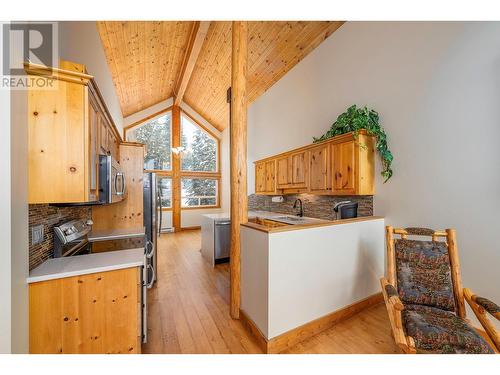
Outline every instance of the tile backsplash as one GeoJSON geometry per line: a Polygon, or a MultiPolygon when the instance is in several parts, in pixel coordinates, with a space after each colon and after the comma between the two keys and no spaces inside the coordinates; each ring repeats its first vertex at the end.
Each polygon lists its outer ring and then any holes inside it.
{"type": "Polygon", "coordinates": [[[284,202],[280,203],[271,202],[271,196],[266,196],[253,194],[249,196],[248,205],[249,210],[257,210],[270,211],[279,213],[295,215],[299,210],[293,209],[293,205],[296,199],[300,198],[303,203],[304,216],[328,220],[335,220],[335,214],[333,210],[335,203],[347,200],[355,202],[358,202],[358,216],[362,217],[369,216],[373,216],[373,196],[328,196],[304,194],[284,195],[284,202]]]}
{"type": "Polygon", "coordinates": [[[53,227],[65,222],[76,219],[91,219],[91,208],[87,206],[60,207],[56,207],[45,204],[34,204],[29,206],[29,269],[31,270],[53,256],[53,227]],[[37,225],[44,225],[44,234],[42,242],[35,245],[31,245],[32,241],[31,234],[31,228],[37,225]]]}

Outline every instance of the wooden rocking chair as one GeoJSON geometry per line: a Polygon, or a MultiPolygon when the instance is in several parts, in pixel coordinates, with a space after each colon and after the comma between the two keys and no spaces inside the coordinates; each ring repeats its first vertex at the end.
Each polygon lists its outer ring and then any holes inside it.
{"type": "Polygon", "coordinates": [[[436,231],[425,228],[415,228],[397,229],[387,225],[386,230],[387,254],[387,278],[381,278],[382,291],[387,309],[394,339],[399,348],[405,353],[475,353],[479,354],[494,353],[494,348],[466,321],[465,298],[497,350],[500,351],[500,335],[487,317],[487,312],[500,321],[500,307],[485,298],[477,296],[467,288],[462,289],[460,269],[455,230],[436,231]],[[427,241],[407,239],[409,235],[430,237],[427,241]],[[393,235],[399,235],[400,239],[395,239],[393,235]]]}

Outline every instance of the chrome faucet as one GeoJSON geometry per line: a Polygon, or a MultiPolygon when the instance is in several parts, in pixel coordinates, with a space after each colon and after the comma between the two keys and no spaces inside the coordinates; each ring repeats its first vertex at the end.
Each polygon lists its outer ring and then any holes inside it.
{"type": "Polygon", "coordinates": [[[303,217],[303,204],[301,199],[296,199],[294,203],[293,208],[296,209],[297,207],[297,202],[301,203],[300,204],[300,207],[299,212],[296,216],[303,217]]]}

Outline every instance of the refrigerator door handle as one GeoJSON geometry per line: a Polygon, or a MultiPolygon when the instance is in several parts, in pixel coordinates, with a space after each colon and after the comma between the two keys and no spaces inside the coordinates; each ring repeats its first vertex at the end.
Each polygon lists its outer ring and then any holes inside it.
{"type": "Polygon", "coordinates": [[[147,286],[146,284],[147,289],[150,289],[153,285],[155,278],[155,272],[154,267],[150,264],[148,264],[147,267],[148,270],[151,270],[151,279],[152,280],[148,281],[147,286]]]}
{"type": "Polygon", "coordinates": [[[161,189],[159,189],[158,194],[159,215],[158,235],[159,236],[161,236],[162,218],[163,213],[162,212],[162,204],[161,189]]]}
{"type": "Polygon", "coordinates": [[[142,338],[142,343],[147,343],[148,336],[147,335],[147,301],[147,286],[146,282],[147,278],[147,274],[146,267],[143,267],[142,284],[142,338]]]}

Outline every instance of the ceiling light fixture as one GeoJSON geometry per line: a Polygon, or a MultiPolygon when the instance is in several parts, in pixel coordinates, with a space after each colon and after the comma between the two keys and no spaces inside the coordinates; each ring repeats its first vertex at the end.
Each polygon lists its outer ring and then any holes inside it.
{"type": "Polygon", "coordinates": [[[177,155],[178,155],[185,151],[185,147],[181,146],[177,147],[171,149],[174,154],[177,155]]]}

